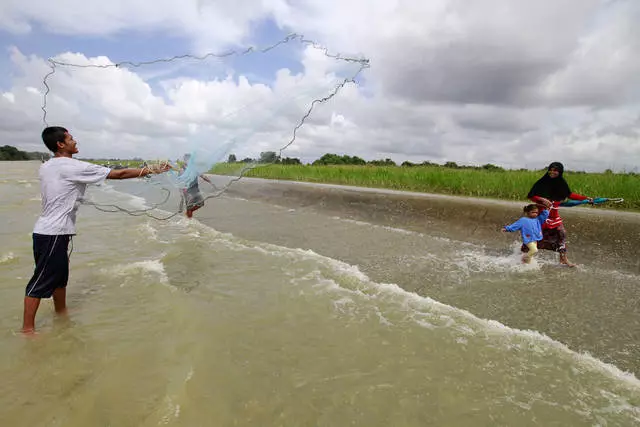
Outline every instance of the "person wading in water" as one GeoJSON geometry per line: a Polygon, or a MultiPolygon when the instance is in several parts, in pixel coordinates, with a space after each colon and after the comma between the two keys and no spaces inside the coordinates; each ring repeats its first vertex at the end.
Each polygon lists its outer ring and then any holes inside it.
{"type": "MultiPolygon", "coordinates": [[[[566,239],[566,231],[562,219],[559,214],[560,203],[568,198],[574,200],[588,200],[592,202],[592,198],[575,193],[571,191],[567,183],[563,177],[564,167],[562,163],[558,162],[554,162],[549,165],[547,172],[533,186],[526,197],[542,207],[549,209],[549,216],[542,226],[543,235],[543,239],[538,242],[538,248],[558,252],[560,263],[575,268],[575,264],[570,263],[567,256],[566,239]]],[[[526,253],[528,249],[524,244],[521,250],[526,253]]]]}

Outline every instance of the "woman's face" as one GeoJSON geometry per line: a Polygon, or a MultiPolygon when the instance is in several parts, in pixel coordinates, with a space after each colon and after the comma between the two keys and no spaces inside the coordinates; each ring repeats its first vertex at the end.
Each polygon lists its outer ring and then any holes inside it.
{"type": "Polygon", "coordinates": [[[557,178],[560,174],[559,170],[554,168],[550,168],[552,169],[549,169],[548,174],[551,178],[557,178]]]}

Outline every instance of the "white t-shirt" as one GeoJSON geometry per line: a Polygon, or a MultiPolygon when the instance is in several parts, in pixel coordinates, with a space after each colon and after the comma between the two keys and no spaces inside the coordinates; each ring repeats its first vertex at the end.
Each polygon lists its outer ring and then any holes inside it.
{"type": "Polygon", "coordinates": [[[87,184],[101,184],[110,172],[109,168],[66,157],[53,157],[40,167],[39,175],[41,188],[42,206],[42,212],[34,227],[33,233],[47,235],[54,235],[75,234],[76,213],[86,189],[87,184]]]}

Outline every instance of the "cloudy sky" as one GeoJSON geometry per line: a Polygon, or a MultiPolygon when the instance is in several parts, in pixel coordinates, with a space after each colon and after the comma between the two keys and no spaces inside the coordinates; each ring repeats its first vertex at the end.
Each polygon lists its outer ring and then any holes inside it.
{"type": "MultiPolygon", "coordinates": [[[[558,159],[574,170],[637,170],[640,166],[640,25],[640,2],[636,0],[348,0],[114,0],[106,1],[84,0],[3,0],[0,9],[0,133],[4,143],[28,150],[43,150],[39,135],[43,125],[43,78],[50,70],[47,58],[66,63],[108,65],[123,61],[139,62],[186,54],[220,53],[272,45],[295,31],[344,56],[370,59],[370,67],[331,101],[318,107],[284,155],[310,161],[327,152],[357,155],[369,160],[389,157],[397,161],[453,161],[463,164],[493,163],[513,168],[540,167],[558,159]]],[[[256,156],[261,150],[282,148],[311,100],[327,94],[335,84],[357,70],[300,43],[291,43],[266,53],[203,61],[182,61],[138,67],[100,68],[58,67],[49,80],[47,122],[68,127],[79,142],[82,157],[116,157],[175,158],[185,152],[201,151],[207,160],[233,152],[240,156],[256,156]]]]}

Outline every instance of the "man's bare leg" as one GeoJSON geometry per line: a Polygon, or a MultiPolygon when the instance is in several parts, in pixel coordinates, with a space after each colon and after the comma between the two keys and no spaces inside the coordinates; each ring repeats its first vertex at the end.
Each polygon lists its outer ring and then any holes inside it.
{"type": "Polygon", "coordinates": [[[201,207],[202,206],[195,206],[190,209],[187,210],[186,214],[188,218],[192,218],[193,217],[193,213],[201,207]]]}
{"type": "Polygon", "coordinates": [[[58,288],[54,290],[53,295],[54,306],[56,314],[61,315],[67,315],[66,298],[66,288],[58,288]]]}
{"type": "Polygon", "coordinates": [[[561,252],[559,256],[560,258],[560,263],[568,266],[569,267],[576,267],[576,264],[570,263],[568,260],[567,254],[563,252],[561,252]]]}
{"type": "Polygon", "coordinates": [[[38,308],[40,304],[40,298],[25,296],[24,301],[23,326],[21,331],[25,334],[33,334],[35,331],[35,319],[38,308]]]}

